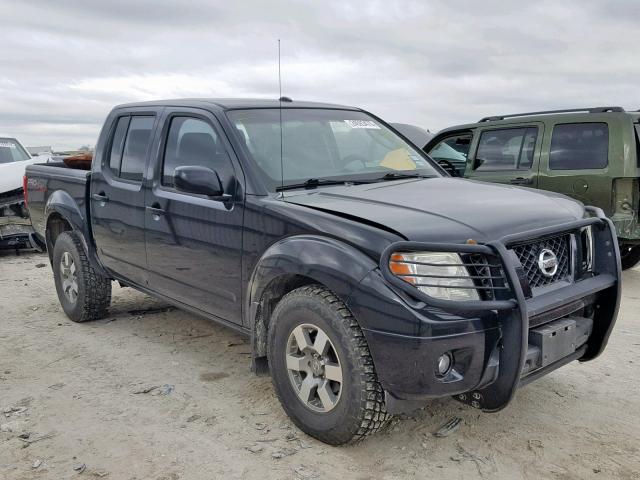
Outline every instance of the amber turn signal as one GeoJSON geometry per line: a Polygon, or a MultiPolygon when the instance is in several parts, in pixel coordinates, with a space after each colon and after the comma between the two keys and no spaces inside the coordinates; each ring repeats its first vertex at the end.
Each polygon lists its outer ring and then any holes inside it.
{"type": "Polygon", "coordinates": [[[415,283],[415,277],[407,276],[405,275],[411,275],[412,273],[410,264],[404,263],[406,260],[402,254],[398,253],[395,253],[391,255],[389,263],[389,267],[392,273],[400,277],[404,280],[410,283],[415,283]]]}

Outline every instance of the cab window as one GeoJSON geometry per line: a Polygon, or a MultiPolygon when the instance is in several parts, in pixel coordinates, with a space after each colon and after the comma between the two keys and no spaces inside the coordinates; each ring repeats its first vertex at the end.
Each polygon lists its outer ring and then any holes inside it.
{"type": "Polygon", "coordinates": [[[566,170],[599,169],[606,167],[608,163],[609,135],[607,123],[575,123],[573,124],[559,124],[554,127],[552,136],[549,160],[549,168],[553,170],[566,170]]]}
{"type": "Polygon", "coordinates": [[[475,159],[474,170],[479,171],[522,170],[530,169],[533,163],[534,153],[537,136],[537,127],[525,127],[521,128],[513,128],[482,131],[479,142],[475,159]]]}
{"type": "Polygon", "coordinates": [[[637,166],[640,167],[640,125],[635,125],[636,141],[636,148],[637,162],[637,166]]]}
{"type": "Polygon", "coordinates": [[[198,166],[210,168],[216,172],[224,186],[234,179],[232,163],[218,134],[209,123],[199,118],[176,116],[171,119],[165,149],[161,184],[165,186],[174,187],[174,176],[176,167],[183,166],[198,166]]]}
{"type": "Polygon", "coordinates": [[[110,151],[108,157],[108,168],[115,177],[132,181],[141,182],[143,178],[143,173],[147,155],[150,146],[155,116],[123,116],[118,119],[111,140],[110,151]]]}
{"type": "Polygon", "coordinates": [[[148,116],[133,116],[130,121],[123,152],[120,173],[120,177],[124,179],[136,181],[142,181],[143,174],[147,153],[150,145],[151,135],[153,129],[154,117],[148,116]]]}
{"type": "Polygon", "coordinates": [[[111,143],[111,148],[109,158],[109,169],[115,177],[120,176],[120,168],[125,137],[127,132],[130,117],[126,116],[118,119],[111,143]]]}
{"type": "Polygon", "coordinates": [[[471,132],[446,137],[441,140],[432,148],[428,152],[429,156],[444,167],[446,171],[452,167],[455,171],[450,173],[460,177],[464,176],[465,169],[472,136],[471,132]]]}

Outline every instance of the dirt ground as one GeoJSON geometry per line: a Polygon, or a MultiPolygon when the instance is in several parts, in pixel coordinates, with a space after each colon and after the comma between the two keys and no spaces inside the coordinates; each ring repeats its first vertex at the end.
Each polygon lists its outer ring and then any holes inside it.
{"type": "Polygon", "coordinates": [[[145,479],[359,479],[435,478],[440,479],[484,478],[501,479],[640,479],[640,293],[640,269],[625,272],[622,311],[606,352],[595,361],[583,364],[573,363],[522,389],[508,409],[496,414],[483,414],[449,399],[435,401],[425,409],[396,419],[389,430],[353,447],[328,447],[294,428],[277,401],[268,377],[255,377],[249,370],[249,345],[235,332],[170,307],[130,289],[114,288],[114,298],[108,319],[79,325],[68,320],[59,307],[47,258],[43,254],[0,255],[0,479],[63,479],[76,478],[145,479]],[[463,420],[458,430],[443,439],[432,436],[444,423],[457,416],[463,420]]]}

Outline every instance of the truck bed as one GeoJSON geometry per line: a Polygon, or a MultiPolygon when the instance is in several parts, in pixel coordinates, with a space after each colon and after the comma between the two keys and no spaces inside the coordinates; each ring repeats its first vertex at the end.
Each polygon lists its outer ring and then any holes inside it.
{"type": "Polygon", "coordinates": [[[90,171],[68,167],[63,161],[59,162],[38,163],[27,166],[26,171],[30,179],[33,176],[42,175],[43,177],[52,178],[57,176],[61,176],[66,179],[72,178],[77,179],[82,179],[83,184],[90,174],[90,171]]]}
{"type": "Polygon", "coordinates": [[[42,163],[30,165],[26,167],[27,185],[27,196],[29,209],[33,226],[39,237],[43,239],[45,234],[48,202],[67,203],[71,206],[75,203],[82,215],[82,221],[87,219],[87,204],[89,179],[92,172],[67,167],[62,161],[54,163],[42,163]]]}

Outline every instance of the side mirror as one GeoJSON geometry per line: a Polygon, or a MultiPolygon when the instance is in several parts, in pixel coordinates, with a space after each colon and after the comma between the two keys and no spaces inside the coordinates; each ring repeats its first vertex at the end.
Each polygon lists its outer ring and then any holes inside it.
{"type": "Polygon", "coordinates": [[[231,195],[225,194],[222,184],[218,175],[215,171],[209,168],[200,166],[182,166],[176,168],[174,174],[174,184],[176,189],[183,192],[197,194],[205,195],[214,200],[226,201],[231,198],[231,195]]]}

